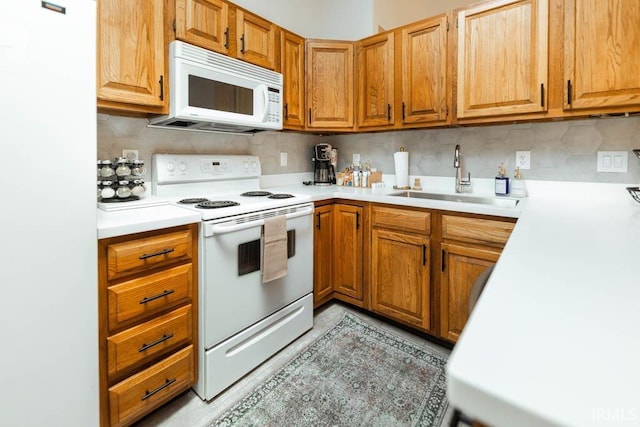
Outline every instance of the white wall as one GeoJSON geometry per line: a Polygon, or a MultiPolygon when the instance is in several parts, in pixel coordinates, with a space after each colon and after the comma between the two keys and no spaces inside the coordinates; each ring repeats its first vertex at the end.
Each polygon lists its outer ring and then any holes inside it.
{"type": "Polygon", "coordinates": [[[320,38],[347,40],[357,40],[368,36],[374,33],[372,30],[373,14],[373,0],[350,0],[346,1],[336,0],[323,0],[323,21],[322,32],[320,38]]]}
{"type": "Polygon", "coordinates": [[[373,6],[372,20],[374,32],[378,32],[378,27],[388,30],[426,18],[450,11],[454,9],[478,2],[478,0],[373,0],[373,6]]]}

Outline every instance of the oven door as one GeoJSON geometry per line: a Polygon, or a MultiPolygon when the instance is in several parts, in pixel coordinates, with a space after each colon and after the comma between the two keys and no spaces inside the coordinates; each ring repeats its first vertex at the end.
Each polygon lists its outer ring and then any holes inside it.
{"type": "Polygon", "coordinates": [[[313,286],[313,227],[312,223],[313,205],[309,204],[247,215],[243,215],[222,221],[204,223],[202,241],[202,253],[200,259],[200,309],[203,322],[200,327],[204,329],[205,348],[209,349],[218,343],[252,325],[294,301],[312,292],[313,286]],[[287,215],[288,247],[288,273],[286,277],[263,284],[260,266],[262,241],[261,236],[265,216],[273,216],[274,213],[287,215]]]}

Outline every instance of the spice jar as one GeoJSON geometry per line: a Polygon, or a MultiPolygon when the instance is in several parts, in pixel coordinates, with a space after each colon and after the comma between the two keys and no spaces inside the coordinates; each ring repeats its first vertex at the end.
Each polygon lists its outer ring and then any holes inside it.
{"type": "Polygon", "coordinates": [[[111,181],[106,180],[98,182],[99,188],[99,193],[100,198],[105,199],[113,198],[116,194],[116,191],[113,186],[115,184],[111,181]]]}
{"type": "Polygon", "coordinates": [[[102,160],[104,161],[99,161],[100,169],[100,176],[104,178],[113,177],[116,173],[114,167],[113,169],[113,164],[111,160],[102,160]]]}
{"type": "Polygon", "coordinates": [[[143,160],[134,160],[131,164],[131,174],[135,176],[138,176],[143,175],[146,171],[143,160]]]}
{"type": "Polygon", "coordinates": [[[131,196],[131,189],[129,186],[129,181],[127,180],[122,180],[118,182],[118,186],[116,190],[116,193],[117,197],[122,198],[126,198],[130,196],[131,196]]]}
{"type": "Polygon", "coordinates": [[[131,189],[131,194],[134,196],[138,196],[142,195],[145,191],[144,181],[139,179],[135,179],[137,180],[133,180],[133,185],[131,189]]]}
{"type": "Polygon", "coordinates": [[[121,177],[130,175],[131,173],[131,169],[127,163],[127,159],[123,157],[120,157],[116,159],[117,167],[115,171],[117,175],[117,176],[121,177]]]}

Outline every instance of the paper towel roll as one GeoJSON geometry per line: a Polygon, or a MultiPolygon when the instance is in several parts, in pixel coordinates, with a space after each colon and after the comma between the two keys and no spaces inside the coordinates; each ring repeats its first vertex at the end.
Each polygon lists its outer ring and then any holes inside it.
{"type": "Polygon", "coordinates": [[[409,165],[409,153],[405,151],[395,152],[394,155],[395,168],[396,178],[396,187],[400,188],[409,186],[409,177],[408,173],[409,165]]]}

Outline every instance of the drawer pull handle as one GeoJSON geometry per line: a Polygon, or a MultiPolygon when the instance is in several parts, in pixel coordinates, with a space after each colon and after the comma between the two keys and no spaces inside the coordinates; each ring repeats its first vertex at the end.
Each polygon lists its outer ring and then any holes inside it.
{"type": "Polygon", "coordinates": [[[145,304],[149,302],[163,297],[171,294],[175,292],[175,290],[166,290],[161,293],[150,297],[145,297],[138,303],[143,304],[145,304]]]}
{"type": "Polygon", "coordinates": [[[166,379],[165,383],[150,392],[149,391],[145,391],[145,395],[140,399],[144,401],[152,396],[157,393],[168,387],[172,384],[176,382],[177,378],[172,378],[174,379],[166,379]]]}
{"type": "Polygon", "coordinates": [[[174,336],[173,333],[168,333],[170,334],[165,334],[160,338],[148,344],[144,344],[140,347],[139,352],[143,352],[157,345],[170,339],[174,336]]]}
{"type": "Polygon", "coordinates": [[[168,248],[157,252],[149,254],[144,254],[139,257],[140,260],[143,260],[149,258],[163,255],[171,253],[175,251],[175,249],[173,248],[168,248]]]}

